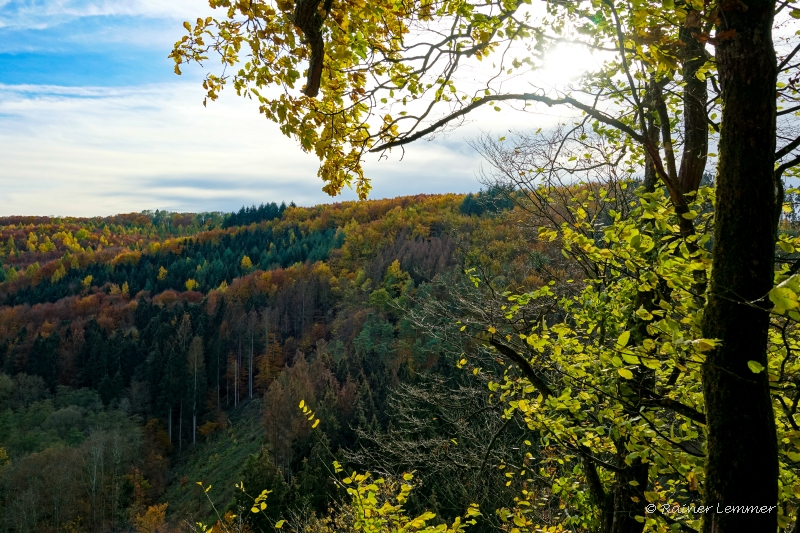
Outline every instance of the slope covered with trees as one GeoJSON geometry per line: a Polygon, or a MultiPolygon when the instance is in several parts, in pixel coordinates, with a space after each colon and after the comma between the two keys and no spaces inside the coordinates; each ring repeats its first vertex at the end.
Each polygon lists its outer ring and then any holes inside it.
{"type": "MultiPolygon", "coordinates": [[[[774,0],[649,2],[617,0],[556,2],[443,0],[355,2],[308,0],[247,3],[215,0],[216,15],[184,23],[185,33],[174,45],[175,73],[216,56],[223,67],[207,73],[203,85],[212,102],[230,85],[238,95],[259,100],[259,112],[319,159],[323,190],[334,196],[349,185],[364,199],[372,188],[363,166],[366,154],[409,149],[413,142],[452,129],[482,109],[553,115],[552,107],[567,114],[558,124],[506,138],[486,138],[476,143],[489,159],[499,185],[517,184],[522,206],[544,217],[539,238],[561,245],[582,271],[573,301],[558,299],[556,316],[534,311],[553,294],[502,292],[504,317],[517,327],[500,328],[483,316],[481,343],[509,360],[526,377],[502,381],[509,408],[527,412],[526,423],[546,448],[559,439],[559,454],[571,451],[579,462],[551,487],[561,495],[568,486],[582,496],[560,501],[571,517],[554,521],[522,507],[533,504],[524,493],[513,512],[497,510],[519,529],[574,528],[619,533],[677,529],[725,533],[797,527],[796,498],[785,489],[794,484],[796,451],[787,452],[787,427],[796,432],[798,397],[792,369],[798,293],[794,253],[796,245],[779,234],[788,180],[800,170],[798,128],[798,6],[774,0]],[[535,71],[548,62],[548,52],[565,45],[605,58],[573,83],[554,86],[535,71]],[[656,506],[684,503],[694,489],[707,508],[724,511],[676,518],[656,506]],[[713,167],[716,176],[711,207],[700,185],[704,172],[713,167]],[[635,198],[617,193],[635,177],[643,180],[635,198]],[[521,399],[514,388],[527,383],[539,396],[521,399]],[[576,350],[564,359],[564,336],[574,338],[576,350]],[[729,513],[725,509],[748,509],[755,505],[770,511],[729,513]],[[549,327],[557,326],[559,344],[550,343],[549,327]],[[588,356],[598,361],[590,370],[580,364],[588,356]],[[518,314],[531,313],[539,320],[527,323],[518,314]],[[609,345],[609,322],[619,342],[609,345]],[[563,419],[559,410],[580,411],[563,419]],[[645,500],[653,511],[640,514],[645,500]],[[573,191],[579,184],[594,192],[573,191]],[[547,363],[554,375],[537,367],[547,363]]],[[[358,499],[338,517],[347,524],[348,512],[372,524],[358,499]]],[[[480,314],[473,301],[462,307],[480,314]]],[[[488,284],[476,273],[474,283],[488,284]]]]}
{"type": "MultiPolygon", "coordinates": [[[[454,385],[479,410],[497,410],[442,350],[438,342],[412,327],[403,310],[437,289],[433,280],[460,270],[471,256],[498,272],[531,253],[546,256],[515,237],[493,206],[484,217],[464,214],[464,196],[445,195],[281,209],[280,216],[236,227],[216,215],[211,225],[158,225],[139,216],[132,225],[91,220],[4,220],[0,230],[14,242],[3,249],[5,280],[0,286],[0,395],[3,399],[0,444],[4,449],[3,526],[10,531],[114,530],[163,516],[175,526],[188,518],[210,520],[214,515],[196,481],[216,484],[222,512],[237,508],[233,485],[240,472],[249,489],[272,489],[269,519],[300,511],[324,514],[338,496],[328,480],[331,461],[353,452],[348,464],[365,465],[379,433],[397,425],[392,406],[406,404],[401,387],[412,387],[436,368],[443,398],[454,385]],[[313,407],[322,424],[314,431],[297,406],[301,399],[313,407]],[[59,465],[66,469],[57,487],[36,476],[59,465]],[[50,242],[45,248],[16,246],[23,231],[27,242],[50,242]],[[488,235],[494,236],[488,250],[477,246],[488,235]],[[213,470],[215,460],[226,468],[213,470]]],[[[453,493],[446,481],[431,472],[418,508],[433,507],[457,517],[471,493],[453,493]]],[[[481,447],[482,430],[497,423],[486,415],[477,418],[472,447],[481,447]]],[[[511,444],[499,448],[487,467],[513,453],[511,444]]],[[[520,287],[542,282],[534,272],[519,277],[520,287]]],[[[417,409],[438,409],[422,397],[417,409]]],[[[431,438],[444,439],[430,426],[431,438]]]]}

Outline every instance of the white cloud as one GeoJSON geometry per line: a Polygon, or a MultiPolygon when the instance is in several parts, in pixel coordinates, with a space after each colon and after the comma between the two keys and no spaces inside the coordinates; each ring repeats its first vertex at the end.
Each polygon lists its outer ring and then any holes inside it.
{"type": "MultiPolygon", "coordinates": [[[[333,201],[320,190],[323,183],[316,177],[317,159],[301,152],[296,142],[281,135],[276,126],[259,115],[253,103],[229,94],[205,108],[201,105],[202,91],[195,83],[179,83],[126,89],[0,85],[0,143],[3,163],[0,172],[0,215],[21,214],[99,215],[159,208],[178,210],[228,210],[253,202],[291,200],[304,205],[333,201]]],[[[478,120],[452,135],[432,142],[419,141],[407,148],[403,161],[396,150],[385,162],[373,157],[365,167],[374,184],[373,198],[409,194],[476,190],[480,160],[463,139],[485,129],[507,127],[509,118],[491,111],[492,122],[478,120]]],[[[342,198],[353,198],[352,192],[342,198]]]]}
{"type": "Polygon", "coordinates": [[[138,16],[150,18],[167,18],[179,20],[188,19],[192,20],[198,16],[206,16],[212,12],[207,3],[199,0],[50,0],[7,0],[0,3],[0,27],[40,29],[67,23],[78,18],[91,17],[126,16],[138,16]]]}

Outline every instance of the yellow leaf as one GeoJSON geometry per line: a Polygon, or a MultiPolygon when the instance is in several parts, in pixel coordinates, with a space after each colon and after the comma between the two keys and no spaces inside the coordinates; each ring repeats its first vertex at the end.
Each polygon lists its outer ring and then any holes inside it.
{"type": "Polygon", "coordinates": [[[655,492],[645,492],[644,494],[646,499],[650,502],[654,502],[660,500],[660,496],[659,493],[655,492]]]}
{"type": "Polygon", "coordinates": [[[770,300],[775,304],[776,312],[780,313],[784,310],[793,309],[799,306],[798,300],[797,296],[793,290],[787,287],[778,286],[772,289],[769,293],[770,300]]]}
{"type": "Polygon", "coordinates": [[[624,331],[619,337],[617,341],[618,348],[622,348],[626,346],[630,337],[630,331],[624,331]]]}
{"type": "Polygon", "coordinates": [[[619,375],[626,379],[633,379],[633,375],[631,371],[625,368],[619,368],[618,371],[619,375]]]}
{"type": "Polygon", "coordinates": [[[715,348],[715,344],[714,343],[705,339],[698,339],[695,343],[698,350],[702,352],[709,351],[715,348]]]}

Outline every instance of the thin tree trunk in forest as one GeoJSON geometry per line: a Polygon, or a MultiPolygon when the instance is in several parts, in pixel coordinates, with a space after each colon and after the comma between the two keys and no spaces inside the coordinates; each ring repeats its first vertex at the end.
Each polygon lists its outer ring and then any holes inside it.
{"type": "Polygon", "coordinates": [[[235,408],[238,404],[239,394],[239,376],[241,357],[241,334],[239,335],[238,352],[236,358],[235,369],[234,398],[234,404],[235,408]]]}
{"type": "Polygon", "coordinates": [[[170,404],[168,411],[168,430],[169,440],[171,444],[172,442],[172,408],[170,404]]]}
{"type": "MultiPolygon", "coordinates": [[[[715,51],[722,93],[722,126],[716,196],[713,263],[707,306],[704,315],[703,336],[721,341],[720,345],[709,353],[702,369],[707,421],[706,504],[716,509],[731,505],[768,506],[777,504],[778,470],[776,431],[766,372],[752,373],[747,364],[751,359],[767,367],[768,301],[765,297],[773,284],[776,223],[777,185],[774,174],[777,65],[771,32],[775,0],[746,0],[723,5],[716,30],[720,37],[715,51]]],[[[777,528],[777,512],[767,513],[730,514],[714,512],[705,515],[704,529],[705,533],[756,532],[774,532],[777,528]]]]}
{"type": "Polygon", "coordinates": [[[248,377],[249,395],[249,399],[252,399],[253,395],[253,365],[254,343],[254,334],[251,328],[251,341],[250,345],[249,368],[248,377]]]}
{"type": "Polygon", "coordinates": [[[182,399],[180,403],[179,414],[179,451],[183,450],[182,449],[182,399]]]}
{"type": "Polygon", "coordinates": [[[195,445],[196,443],[196,414],[197,392],[197,354],[194,354],[194,383],[192,409],[192,444],[195,445]]]}
{"type": "MultiPolygon", "coordinates": [[[[267,362],[268,366],[270,361],[269,348],[269,318],[270,310],[268,307],[265,311],[265,355],[267,362]]],[[[268,368],[270,367],[265,367],[268,368]]]]}

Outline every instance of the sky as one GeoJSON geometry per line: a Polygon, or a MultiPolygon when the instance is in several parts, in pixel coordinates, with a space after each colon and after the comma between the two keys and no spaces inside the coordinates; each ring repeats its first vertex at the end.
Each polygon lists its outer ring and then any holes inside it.
{"type": "MultiPolygon", "coordinates": [[[[175,41],[184,33],[182,22],[213,13],[203,0],[0,0],[0,215],[58,215],[93,216],[156,209],[185,212],[238,210],[240,206],[274,201],[310,205],[356,198],[350,190],[334,200],[321,191],[322,183],[316,176],[318,161],[280,133],[277,126],[259,115],[254,104],[225,90],[219,100],[203,108],[202,69],[190,66],[181,77],[174,75],[172,60],[167,57],[175,41]]],[[[366,172],[373,184],[373,199],[409,194],[477,191],[481,186],[477,179],[482,161],[467,142],[484,132],[500,134],[512,127],[519,129],[541,126],[546,119],[489,112],[473,116],[467,125],[450,134],[410,145],[401,159],[399,151],[380,161],[376,157],[366,160],[366,172]]],[[[542,76],[552,78],[563,73],[564,65],[574,65],[574,57],[566,50],[542,76]]]]}

